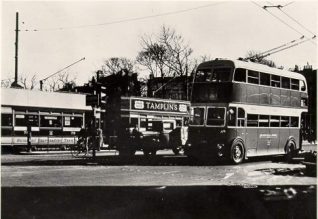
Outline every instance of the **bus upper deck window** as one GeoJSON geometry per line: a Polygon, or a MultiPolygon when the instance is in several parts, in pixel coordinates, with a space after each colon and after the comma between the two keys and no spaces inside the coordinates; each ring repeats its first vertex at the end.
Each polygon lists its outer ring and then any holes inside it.
{"type": "Polygon", "coordinates": [[[297,79],[291,79],[291,89],[294,90],[299,90],[299,80],[297,79]]]}
{"type": "Polygon", "coordinates": [[[195,81],[198,82],[204,82],[208,80],[208,78],[210,78],[212,73],[211,69],[199,69],[201,70],[197,70],[196,75],[195,81]]]}
{"type": "Polygon", "coordinates": [[[259,72],[248,70],[248,83],[255,84],[259,84],[259,72]]]}
{"type": "Polygon", "coordinates": [[[282,88],[289,89],[290,89],[290,78],[282,77],[282,88]]]}
{"type": "Polygon", "coordinates": [[[241,82],[246,82],[246,70],[241,68],[237,68],[235,71],[234,77],[234,81],[241,82]]]}
{"type": "Polygon", "coordinates": [[[275,75],[271,75],[271,85],[272,87],[276,87],[279,88],[281,83],[280,78],[281,80],[280,76],[275,75]]]}
{"type": "Polygon", "coordinates": [[[260,84],[263,85],[270,86],[270,74],[264,73],[260,73],[260,84]]]}
{"type": "Polygon", "coordinates": [[[302,80],[300,80],[300,85],[301,91],[306,91],[306,86],[304,81],[302,80]]]}

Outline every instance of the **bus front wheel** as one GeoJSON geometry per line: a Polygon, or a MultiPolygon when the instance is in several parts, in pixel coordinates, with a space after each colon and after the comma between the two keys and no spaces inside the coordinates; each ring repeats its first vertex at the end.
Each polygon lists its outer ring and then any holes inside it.
{"type": "Polygon", "coordinates": [[[230,161],[234,164],[239,164],[243,162],[245,154],[244,149],[243,143],[240,141],[234,141],[231,147],[230,154],[230,161]]]}

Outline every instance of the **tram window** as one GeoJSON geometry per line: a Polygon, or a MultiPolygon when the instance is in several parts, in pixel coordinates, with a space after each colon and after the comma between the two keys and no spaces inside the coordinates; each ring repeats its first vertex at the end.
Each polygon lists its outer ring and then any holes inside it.
{"type": "Polygon", "coordinates": [[[236,108],[234,107],[230,107],[228,111],[228,126],[235,126],[236,124],[236,119],[237,115],[236,108]]]}
{"type": "Polygon", "coordinates": [[[17,114],[16,116],[15,114],[15,125],[18,126],[26,126],[27,125],[25,117],[25,115],[21,115],[17,114]]]}
{"type": "Polygon", "coordinates": [[[259,72],[248,70],[248,83],[257,84],[259,84],[259,72]]]}
{"type": "Polygon", "coordinates": [[[163,125],[163,129],[166,130],[173,130],[174,126],[173,128],[173,123],[171,122],[164,122],[163,125]]]}
{"type": "Polygon", "coordinates": [[[270,119],[270,127],[279,127],[280,123],[280,117],[278,116],[271,116],[270,119]]]}
{"type": "Polygon", "coordinates": [[[269,116],[267,115],[259,115],[259,127],[269,127],[269,116]]]}
{"type": "Polygon", "coordinates": [[[240,127],[244,127],[245,125],[245,113],[244,109],[240,108],[238,108],[238,124],[236,124],[240,127]]]}
{"type": "Polygon", "coordinates": [[[56,116],[42,115],[41,118],[40,126],[43,127],[61,127],[61,116],[56,116]]]}
{"type": "Polygon", "coordinates": [[[6,129],[2,128],[1,131],[1,136],[11,136],[12,134],[12,130],[10,129],[6,129]]]}
{"type": "Polygon", "coordinates": [[[193,108],[192,123],[194,125],[203,125],[204,121],[204,110],[205,112],[204,108],[193,108]]]}
{"type": "Polygon", "coordinates": [[[306,91],[306,86],[304,81],[302,80],[300,80],[300,87],[301,91],[306,91]]]}
{"type": "Polygon", "coordinates": [[[291,79],[291,89],[294,90],[299,90],[299,80],[295,79],[291,79]]]}
{"type": "Polygon", "coordinates": [[[263,85],[270,86],[270,74],[264,73],[260,73],[260,84],[263,85]]]}
{"type": "Polygon", "coordinates": [[[39,116],[37,115],[27,115],[26,118],[27,118],[30,125],[33,126],[39,126],[39,116]]]}
{"type": "Polygon", "coordinates": [[[1,126],[12,126],[12,114],[1,114],[1,126]]]}
{"type": "Polygon", "coordinates": [[[289,89],[290,89],[290,78],[282,77],[282,88],[289,89]]]}
{"type": "Polygon", "coordinates": [[[71,117],[71,126],[74,127],[82,127],[83,121],[82,117],[71,117]]]}
{"type": "Polygon", "coordinates": [[[64,126],[66,127],[67,126],[71,126],[71,117],[67,116],[65,117],[64,118],[64,126]]]}
{"type": "Polygon", "coordinates": [[[220,126],[224,125],[225,108],[208,108],[207,117],[207,123],[205,124],[215,126],[220,126]]]}
{"type": "Polygon", "coordinates": [[[280,127],[289,127],[289,117],[287,116],[281,116],[280,125],[280,127]]]}
{"type": "Polygon", "coordinates": [[[271,75],[271,86],[274,87],[278,87],[279,89],[280,85],[280,76],[275,75],[271,75]]]}
{"type": "Polygon", "coordinates": [[[293,127],[298,127],[299,126],[298,122],[299,124],[298,117],[291,117],[291,121],[290,126],[293,127]]]}
{"type": "Polygon", "coordinates": [[[246,82],[246,69],[238,68],[235,70],[234,79],[234,81],[242,82],[246,82]]]}
{"type": "Polygon", "coordinates": [[[258,127],[258,115],[252,114],[248,114],[247,117],[247,126],[250,127],[258,127]]]}
{"type": "Polygon", "coordinates": [[[140,118],[140,128],[146,128],[147,126],[146,118],[140,118]]]}

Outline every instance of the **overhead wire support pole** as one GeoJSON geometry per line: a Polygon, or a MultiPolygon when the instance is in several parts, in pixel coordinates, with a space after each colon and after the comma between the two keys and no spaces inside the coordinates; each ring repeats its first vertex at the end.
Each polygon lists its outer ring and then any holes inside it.
{"type": "Polygon", "coordinates": [[[16,35],[15,50],[15,83],[17,83],[18,79],[18,44],[19,28],[19,14],[20,13],[16,12],[16,28],[15,33],[16,31],[15,37],[16,35]]]}
{"type": "Polygon", "coordinates": [[[44,89],[43,88],[43,82],[47,80],[49,78],[57,74],[58,73],[59,73],[64,70],[72,66],[81,61],[85,60],[85,57],[83,57],[83,58],[71,64],[56,72],[41,80],[40,81],[40,90],[44,89]]]}

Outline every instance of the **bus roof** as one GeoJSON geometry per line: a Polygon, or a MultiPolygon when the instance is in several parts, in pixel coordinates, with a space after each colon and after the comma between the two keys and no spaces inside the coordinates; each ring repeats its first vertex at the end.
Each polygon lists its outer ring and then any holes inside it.
{"type": "Polygon", "coordinates": [[[267,65],[255,63],[248,61],[235,60],[225,59],[216,59],[214,60],[213,60],[201,63],[198,67],[198,69],[203,68],[207,68],[213,66],[222,66],[227,65],[236,68],[242,68],[260,72],[282,76],[301,80],[306,81],[304,76],[298,73],[280,69],[267,66],[267,65]]]}
{"type": "Polygon", "coordinates": [[[6,88],[1,88],[1,106],[9,106],[30,107],[41,108],[60,109],[83,110],[90,110],[90,106],[86,106],[86,96],[82,94],[52,92],[39,91],[22,89],[6,88]]]}

